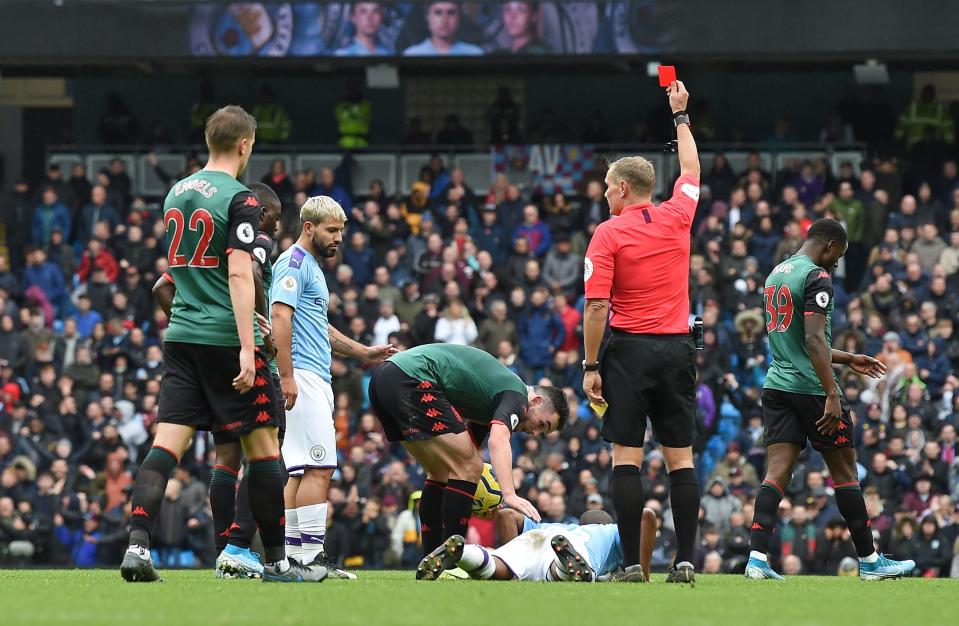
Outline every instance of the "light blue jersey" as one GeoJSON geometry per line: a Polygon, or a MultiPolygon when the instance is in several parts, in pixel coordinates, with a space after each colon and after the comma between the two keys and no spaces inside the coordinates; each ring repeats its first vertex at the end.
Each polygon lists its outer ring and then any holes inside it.
{"type": "Polygon", "coordinates": [[[560,528],[567,537],[580,538],[585,545],[588,552],[589,560],[598,576],[607,574],[613,571],[622,564],[622,551],[617,524],[589,524],[585,525],[569,524],[539,523],[524,517],[523,533],[537,529],[557,532],[560,528]]]}
{"type": "Polygon", "coordinates": [[[452,44],[447,52],[442,52],[437,49],[429,38],[408,48],[402,54],[406,56],[475,56],[484,54],[483,49],[474,45],[460,41],[456,41],[452,44]]]}
{"type": "Polygon", "coordinates": [[[278,302],[294,307],[292,322],[292,359],[294,368],[313,372],[327,382],[331,381],[330,367],[332,354],[328,328],[328,313],[329,293],[325,278],[315,258],[299,245],[294,244],[282,254],[273,265],[273,282],[270,294],[271,305],[278,302]]]}

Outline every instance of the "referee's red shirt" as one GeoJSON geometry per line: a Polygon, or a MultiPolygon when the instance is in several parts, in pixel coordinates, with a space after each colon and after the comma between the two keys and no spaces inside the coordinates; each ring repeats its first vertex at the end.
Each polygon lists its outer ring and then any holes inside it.
{"type": "Polygon", "coordinates": [[[686,173],[676,181],[671,199],[657,206],[650,203],[625,206],[619,217],[613,217],[596,228],[586,254],[584,276],[586,298],[610,299],[612,313],[610,327],[632,333],[655,334],[683,334],[689,332],[689,275],[690,229],[699,197],[699,179],[686,173]]]}

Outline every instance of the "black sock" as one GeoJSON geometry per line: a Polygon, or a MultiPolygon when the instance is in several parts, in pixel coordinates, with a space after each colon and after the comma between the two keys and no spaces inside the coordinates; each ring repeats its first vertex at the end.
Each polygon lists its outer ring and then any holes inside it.
{"type": "Polygon", "coordinates": [[[835,485],[835,495],[838,507],[846,522],[859,557],[865,557],[873,554],[875,550],[871,526],[860,487],[858,482],[852,482],[835,485]]]}
{"type": "Polygon", "coordinates": [[[700,503],[700,492],[698,480],[695,470],[691,468],[676,469],[669,473],[670,483],[670,490],[669,494],[674,526],[677,537],[677,551],[675,562],[679,563],[684,561],[692,563],[696,544],[700,503]]]}
{"type": "Polygon", "coordinates": [[[612,497],[621,543],[623,555],[623,566],[628,567],[639,563],[641,530],[643,507],[645,501],[640,471],[639,467],[632,465],[618,465],[613,468],[611,484],[612,497]]]}
{"type": "Polygon", "coordinates": [[[446,487],[446,483],[442,483],[427,479],[423,488],[420,503],[420,513],[422,548],[424,556],[429,554],[443,542],[443,504],[446,487]]]}
{"type": "Polygon", "coordinates": [[[224,465],[216,465],[212,472],[209,496],[211,505],[214,529],[216,550],[218,554],[225,548],[231,535],[235,509],[237,470],[224,465]]]}
{"type": "Polygon", "coordinates": [[[249,548],[257,529],[250,505],[249,490],[249,470],[241,480],[236,495],[234,522],[230,529],[229,544],[242,548],[249,548]]]}
{"type": "Polygon", "coordinates": [[[283,496],[283,475],[277,457],[249,460],[249,502],[264,545],[264,558],[267,563],[279,562],[285,558],[285,510],[283,496]]]}
{"type": "Polygon", "coordinates": [[[472,511],[472,506],[477,484],[473,482],[455,479],[451,479],[447,482],[446,491],[442,505],[443,535],[444,540],[454,535],[465,536],[472,511]]]}
{"type": "Polygon", "coordinates": [[[759,489],[755,502],[753,520],[751,527],[750,542],[750,549],[768,555],[768,548],[770,539],[776,524],[779,504],[783,497],[783,491],[775,484],[765,479],[759,489]]]}
{"type": "Polygon", "coordinates": [[[131,516],[129,544],[149,548],[151,535],[159,513],[169,477],[178,462],[176,456],[164,448],[153,447],[144,460],[136,476],[131,502],[132,512],[131,516]]]}

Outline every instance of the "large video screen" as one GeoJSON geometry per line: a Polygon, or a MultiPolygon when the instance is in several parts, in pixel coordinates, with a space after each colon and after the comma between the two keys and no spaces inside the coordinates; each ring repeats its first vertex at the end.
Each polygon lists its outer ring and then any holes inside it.
{"type": "Polygon", "coordinates": [[[673,36],[664,19],[658,19],[656,0],[624,2],[261,2],[202,4],[193,7],[189,29],[190,52],[193,56],[258,57],[369,57],[408,57],[516,55],[577,55],[655,52],[672,48],[673,36]]]}

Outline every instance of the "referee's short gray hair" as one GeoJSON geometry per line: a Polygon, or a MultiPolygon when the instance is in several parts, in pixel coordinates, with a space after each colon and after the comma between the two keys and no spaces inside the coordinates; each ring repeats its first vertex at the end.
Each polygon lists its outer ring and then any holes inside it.
{"type": "Polygon", "coordinates": [[[634,193],[641,195],[651,194],[655,184],[655,172],[653,164],[642,156],[632,156],[619,159],[611,164],[609,170],[613,181],[625,181],[634,193]]]}
{"type": "Polygon", "coordinates": [[[328,196],[314,196],[307,199],[302,206],[300,210],[300,219],[302,224],[309,222],[315,224],[322,222],[329,219],[341,222],[345,222],[347,218],[342,206],[332,198],[328,196]]]}

